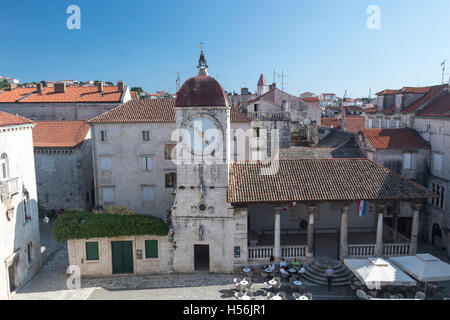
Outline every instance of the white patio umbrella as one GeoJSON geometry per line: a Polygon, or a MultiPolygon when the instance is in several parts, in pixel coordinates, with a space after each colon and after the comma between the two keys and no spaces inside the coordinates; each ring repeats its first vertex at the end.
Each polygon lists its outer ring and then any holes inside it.
{"type": "Polygon", "coordinates": [[[366,259],[344,259],[344,263],[356,276],[363,283],[370,288],[371,286],[378,290],[383,286],[414,286],[417,284],[415,280],[397,267],[386,260],[381,258],[368,258],[366,259]]]}
{"type": "Polygon", "coordinates": [[[450,266],[449,264],[430,254],[417,254],[413,256],[393,257],[389,258],[393,263],[416,279],[422,282],[429,282],[446,281],[450,280],[450,266]]]}

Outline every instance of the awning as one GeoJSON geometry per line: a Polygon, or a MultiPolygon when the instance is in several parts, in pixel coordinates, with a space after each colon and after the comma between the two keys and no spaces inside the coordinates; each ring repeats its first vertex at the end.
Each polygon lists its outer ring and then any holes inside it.
{"type": "Polygon", "coordinates": [[[344,264],[355,274],[357,278],[367,286],[373,286],[377,289],[382,286],[416,286],[416,281],[390,262],[381,258],[368,258],[366,259],[345,259],[344,264]]]}
{"type": "Polygon", "coordinates": [[[400,268],[418,280],[422,282],[441,281],[446,281],[450,280],[450,265],[439,259],[430,254],[417,254],[413,256],[394,257],[388,258],[400,268]]]}

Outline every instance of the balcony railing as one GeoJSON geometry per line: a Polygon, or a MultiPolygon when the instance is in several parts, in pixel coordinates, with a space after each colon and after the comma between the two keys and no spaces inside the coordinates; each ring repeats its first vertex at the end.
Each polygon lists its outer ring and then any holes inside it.
{"type": "Polygon", "coordinates": [[[284,111],[264,111],[260,112],[249,112],[247,115],[250,120],[285,120],[290,119],[290,112],[284,111]]]}
{"type": "Polygon", "coordinates": [[[1,193],[6,196],[9,197],[19,192],[19,179],[17,178],[11,178],[0,182],[1,189],[1,193]]]}
{"type": "MultiPolygon", "coordinates": [[[[267,261],[273,254],[273,246],[259,246],[255,247],[248,247],[248,260],[254,260],[252,261],[262,260],[267,261]]],[[[280,246],[281,252],[281,258],[289,259],[298,258],[306,256],[306,251],[307,245],[292,245],[290,246],[280,246]]]]}
{"type": "Polygon", "coordinates": [[[375,254],[375,249],[376,245],[368,244],[364,244],[362,245],[348,245],[348,257],[367,257],[374,256],[375,254]]]}
{"type": "MultiPolygon", "coordinates": [[[[375,252],[376,244],[365,244],[363,245],[348,245],[348,257],[352,258],[356,258],[375,257],[375,252]]],[[[394,256],[404,256],[410,254],[410,243],[392,243],[388,244],[383,244],[383,256],[387,257],[394,256]]]]}

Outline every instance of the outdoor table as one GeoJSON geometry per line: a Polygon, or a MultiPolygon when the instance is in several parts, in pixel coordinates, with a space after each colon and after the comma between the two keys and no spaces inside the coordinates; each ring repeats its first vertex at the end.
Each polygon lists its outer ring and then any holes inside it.
{"type": "Polygon", "coordinates": [[[296,281],[298,280],[291,282],[296,286],[301,286],[303,283],[300,281],[296,281]]]}
{"type": "Polygon", "coordinates": [[[243,280],[239,283],[243,286],[246,286],[250,283],[248,281],[244,280],[243,280]]]}
{"type": "Polygon", "coordinates": [[[269,280],[268,282],[271,286],[275,286],[277,283],[277,281],[273,280],[269,280]]]}
{"type": "Polygon", "coordinates": [[[297,299],[300,300],[309,300],[309,298],[305,296],[301,296],[297,299]]]}
{"type": "Polygon", "coordinates": [[[245,295],[241,297],[241,300],[251,300],[251,297],[247,295],[245,295]]]}
{"type": "Polygon", "coordinates": [[[246,273],[252,272],[251,271],[251,269],[246,267],[244,269],[243,267],[243,272],[246,273]]]}
{"type": "Polygon", "coordinates": [[[293,268],[290,268],[288,271],[291,273],[297,273],[297,269],[293,268]]]}
{"type": "Polygon", "coordinates": [[[269,300],[282,300],[282,298],[278,295],[276,295],[274,296],[269,300]]]}

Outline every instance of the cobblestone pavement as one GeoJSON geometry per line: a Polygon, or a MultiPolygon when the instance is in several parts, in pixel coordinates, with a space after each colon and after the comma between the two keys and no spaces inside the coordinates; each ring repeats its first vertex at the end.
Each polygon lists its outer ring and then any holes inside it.
{"type": "MultiPolygon", "coordinates": [[[[198,300],[235,299],[231,292],[234,275],[226,274],[209,274],[205,273],[137,276],[117,276],[93,278],[82,278],[80,290],[67,290],[66,285],[67,276],[66,272],[67,264],[67,249],[65,245],[52,256],[48,260],[37,275],[21,288],[12,299],[19,300],[84,300],[88,299],[101,300],[119,299],[128,300],[136,299],[147,300],[172,300],[177,299],[198,300]]],[[[333,288],[332,292],[328,292],[326,288],[310,284],[305,284],[305,291],[312,293],[315,299],[354,299],[355,297],[348,287],[342,288],[333,288]]],[[[255,294],[257,301],[265,298],[265,291],[259,289],[263,287],[261,279],[255,279],[255,294]]],[[[289,291],[282,289],[287,292],[289,297],[289,291]]]]}
{"type": "Polygon", "coordinates": [[[53,224],[55,220],[51,219],[49,223],[47,224],[42,221],[40,218],[39,225],[41,245],[41,261],[44,262],[57,250],[63,245],[54,239],[52,234],[51,231],[53,224]]]}

